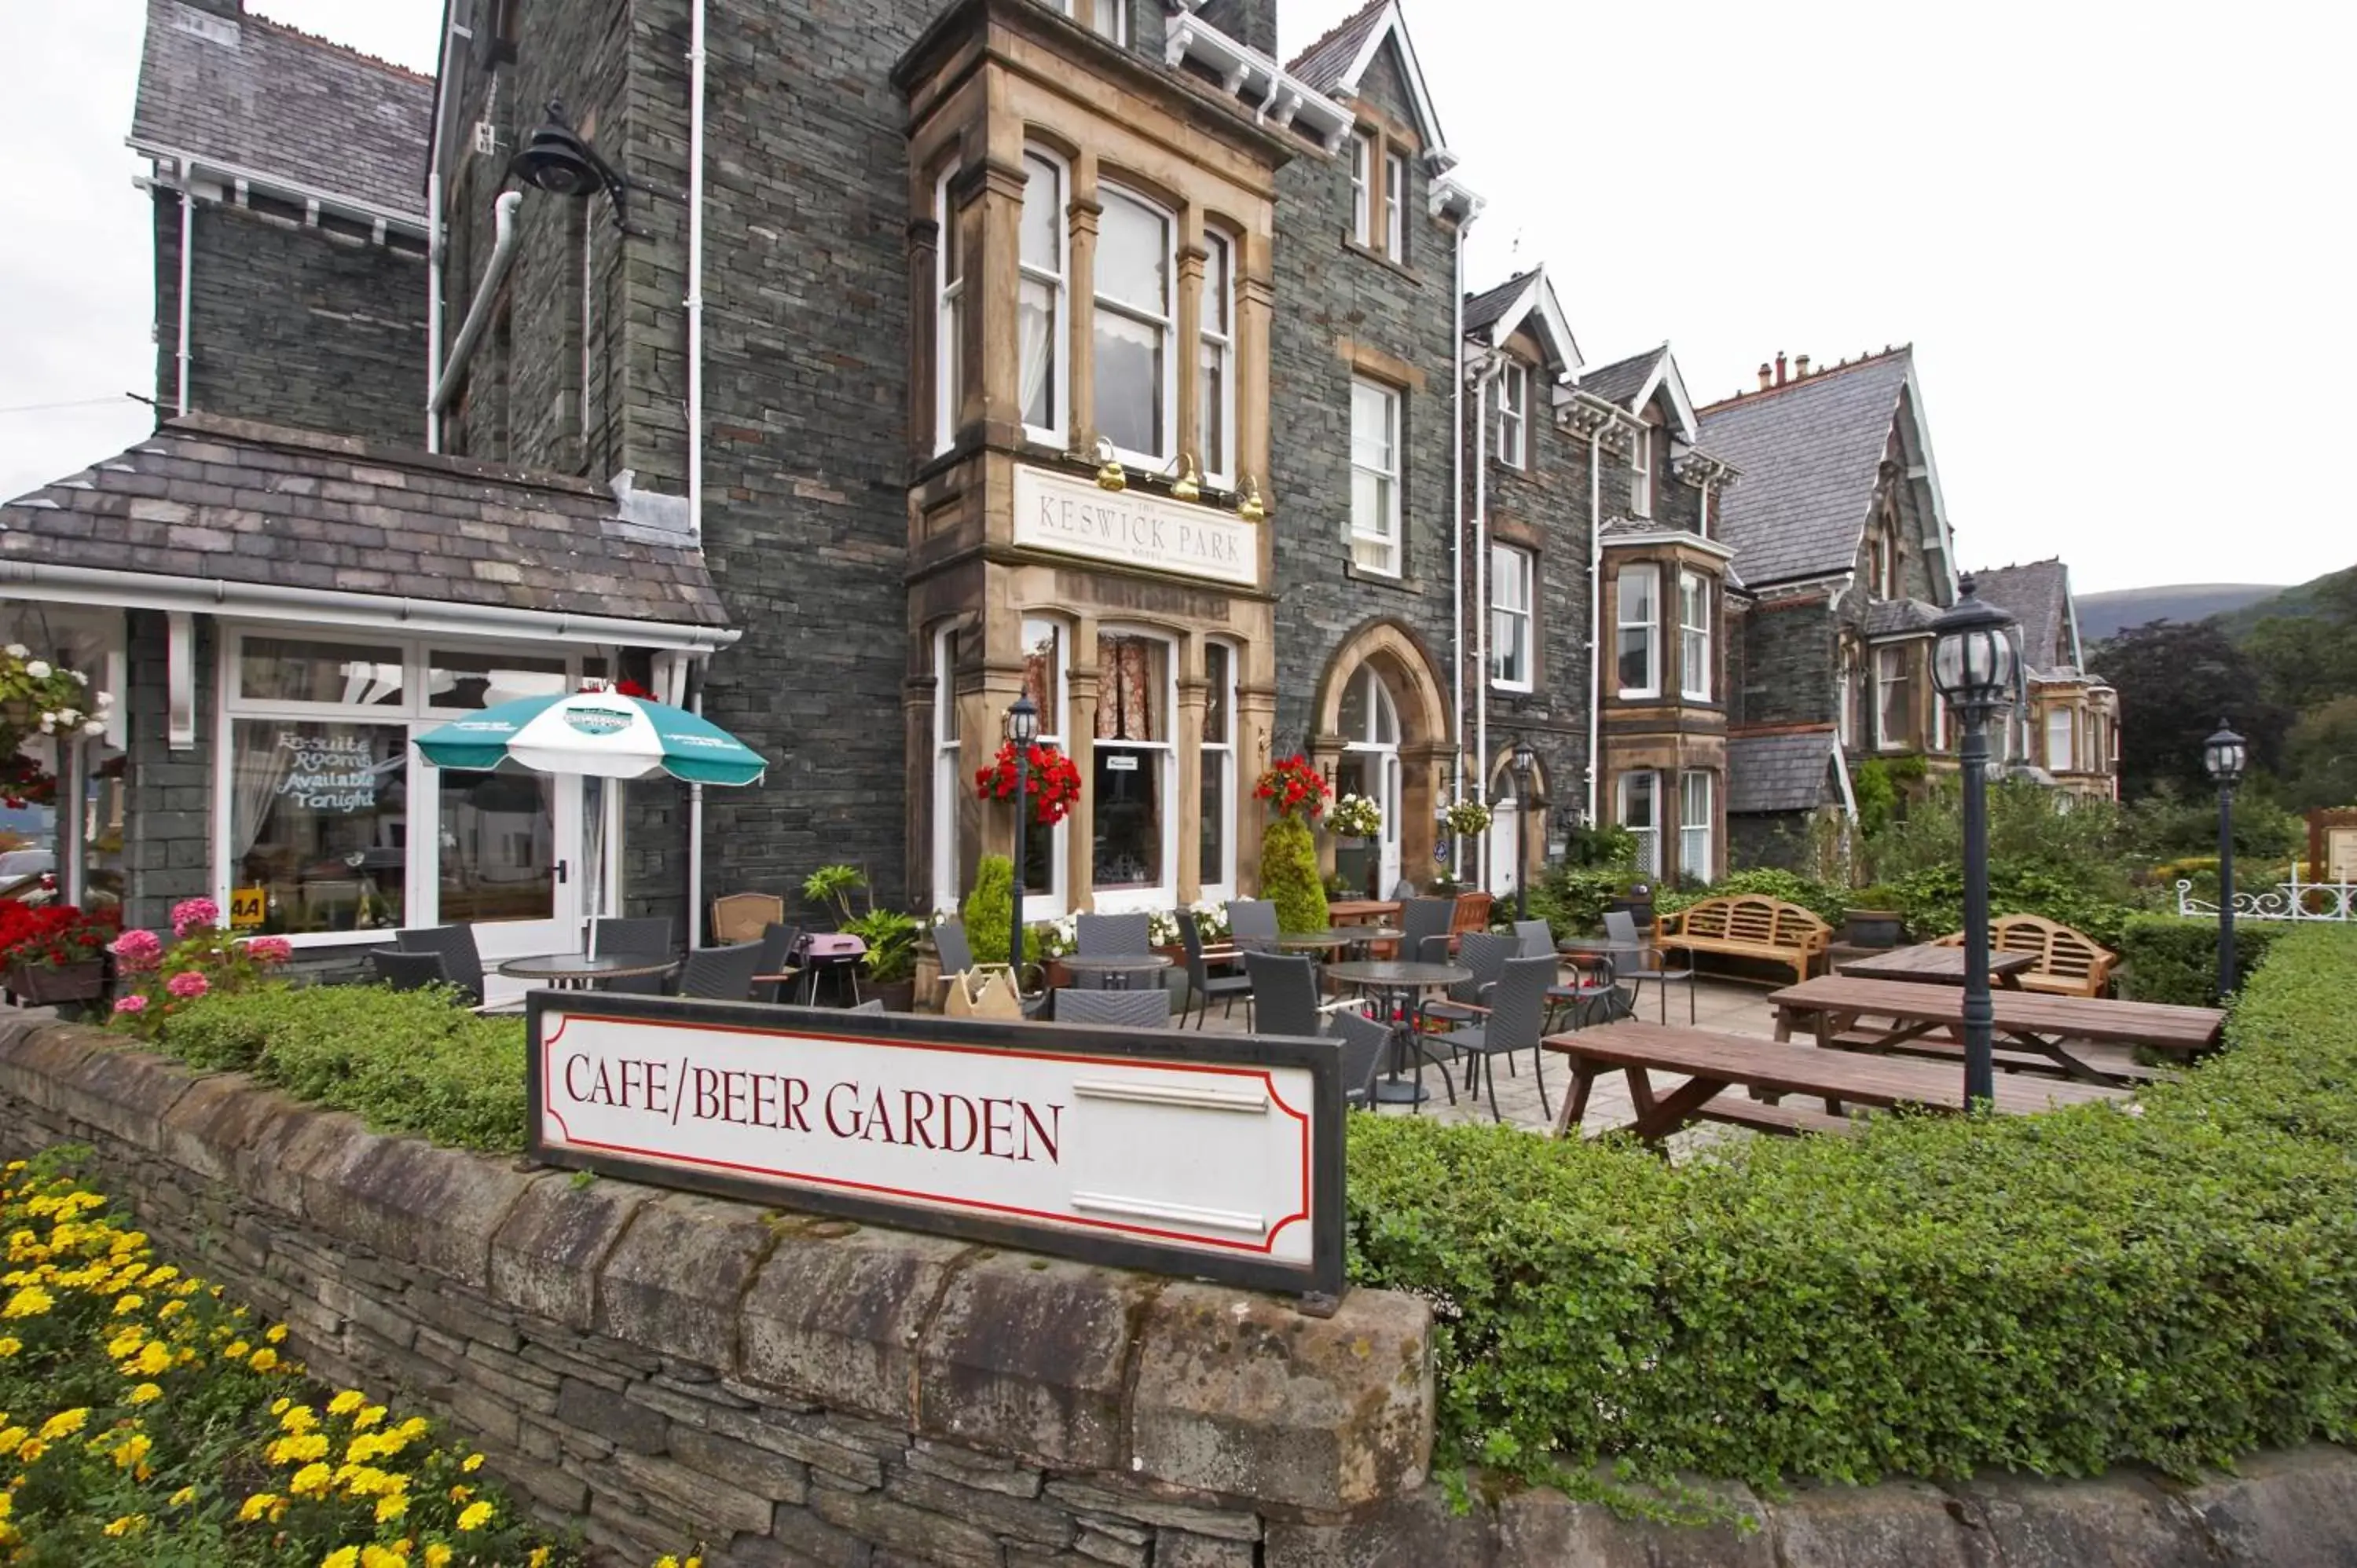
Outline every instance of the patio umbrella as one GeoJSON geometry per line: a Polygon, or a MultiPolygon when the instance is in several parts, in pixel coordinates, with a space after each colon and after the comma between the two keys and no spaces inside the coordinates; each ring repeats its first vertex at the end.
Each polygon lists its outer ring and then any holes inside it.
{"type": "Polygon", "coordinates": [[[503,703],[418,736],[416,744],[429,763],[445,768],[488,770],[507,763],[546,773],[630,779],[666,774],[694,784],[745,785],[759,781],[767,767],[763,758],[742,742],[695,714],[677,707],[607,690],[590,690],[560,696],[541,696],[503,703]]]}

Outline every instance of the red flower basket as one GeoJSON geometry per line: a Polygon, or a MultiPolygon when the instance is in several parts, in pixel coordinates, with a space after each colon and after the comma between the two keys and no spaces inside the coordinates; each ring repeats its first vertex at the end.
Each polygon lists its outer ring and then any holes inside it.
{"type": "Polygon", "coordinates": [[[1314,818],[1324,811],[1331,795],[1331,786],[1303,756],[1296,755],[1275,763],[1260,774],[1254,792],[1256,798],[1269,801],[1279,815],[1314,818]]]}
{"type": "MultiPolygon", "coordinates": [[[[1035,743],[1028,748],[1028,793],[1039,822],[1051,826],[1063,821],[1081,796],[1082,782],[1077,767],[1058,746],[1035,743]]],[[[1024,775],[1017,746],[1012,740],[1004,744],[992,762],[974,775],[976,798],[985,800],[1013,800],[1024,775]]]]}

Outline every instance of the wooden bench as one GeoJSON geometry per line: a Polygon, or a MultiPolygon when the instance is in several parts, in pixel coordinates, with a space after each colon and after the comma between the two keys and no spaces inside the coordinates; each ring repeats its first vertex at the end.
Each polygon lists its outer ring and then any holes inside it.
{"type": "Polygon", "coordinates": [[[1706,899],[1660,918],[1653,934],[1654,945],[1664,952],[1681,949],[1692,953],[1710,952],[1769,961],[1791,967],[1797,981],[1805,981],[1831,943],[1833,929],[1813,913],[1799,906],[1760,895],[1731,895],[1706,899]]]}
{"type": "MultiPolygon", "coordinates": [[[[2031,954],[2035,961],[2013,979],[2021,989],[2061,995],[2102,997],[2118,957],[2078,930],[2036,915],[2014,914],[1992,920],[1992,947],[1998,951],[2031,954]]],[[[1964,939],[1961,931],[1937,940],[1940,946],[1962,947],[1964,939]]]]}
{"type": "Polygon", "coordinates": [[[1797,1135],[1803,1133],[1846,1135],[1857,1132],[1863,1122],[1860,1118],[1837,1115],[1805,1107],[1744,1099],[1722,1093],[1695,1113],[1697,1120],[1733,1125],[1776,1135],[1797,1135]]]}

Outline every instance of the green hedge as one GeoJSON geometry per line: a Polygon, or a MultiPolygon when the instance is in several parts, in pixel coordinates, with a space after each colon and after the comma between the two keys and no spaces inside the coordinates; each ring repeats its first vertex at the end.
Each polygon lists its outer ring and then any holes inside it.
{"type": "MultiPolygon", "coordinates": [[[[2115,948],[2126,922],[2139,912],[2136,908],[2100,897],[2052,872],[1999,862],[1990,865],[1989,908],[1993,918],[2011,914],[2034,914],[2072,927],[2105,946],[2115,948]]],[[[1952,865],[1919,871],[1888,884],[1906,918],[1910,933],[1918,940],[1933,940],[1962,929],[1963,879],[1962,867],[1952,865]]]]}
{"type": "MultiPolygon", "coordinates": [[[[2132,1000],[2194,1005],[2212,1004],[2217,971],[2218,928],[2214,920],[2191,919],[2173,915],[2139,915],[2126,921],[2117,943],[2122,961],[2115,972],[2118,995],[2132,1000]]],[[[2238,922],[2235,929],[2237,988],[2247,983],[2276,939],[2294,928],[2280,922],[2238,922]]]]}
{"type": "Polygon", "coordinates": [[[1688,889],[1661,889],[1654,897],[1656,914],[1673,913],[1707,898],[1733,895],[1760,895],[1803,907],[1837,928],[1844,923],[1846,908],[1868,907],[1856,902],[1857,894],[1784,869],[1763,867],[1735,871],[1715,884],[1688,889]]]}
{"type": "Polygon", "coordinates": [[[1674,1168],[1621,1140],[1555,1143],[1510,1128],[1361,1116],[1351,1120],[1348,1192],[1351,1278],[1426,1295],[1437,1306],[1440,1460],[1542,1475],[1621,1458],[1643,1474],[1862,1481],[1888,1473],[1955,1477],[1989,1466],[2073,1475],[2138,1460],[2180,1474],[2264,1446],[2357,1438],[2357,932],[2307,928],[2279,939],[2238,1006],[2228,1052],[2144,1096],[2140,1115],[2095,1105],[2027,1119],[1881,1118],[1854,1139],[1735,1140],[1674,1168]]]}

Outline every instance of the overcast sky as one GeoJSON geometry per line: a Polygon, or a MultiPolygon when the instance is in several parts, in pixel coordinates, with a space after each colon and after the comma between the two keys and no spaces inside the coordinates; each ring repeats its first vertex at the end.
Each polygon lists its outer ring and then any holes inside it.
{"type": "MultiPolygon", "coordinates": [[[[2350,302],[2349,136],[2340,70],[2357,41],[2351,7],[2256,0],[2232,8],[1990,0],[1971,5],[1698,0],[1673,10],[1588,0],[1405,0],[1416,44],[1462,178],[1489,200],[1472,242],[1474,286],[1544,259],[1591,364],[1670,338],[1697,402],[1743,388],[1778,349],[1829,361],[1901,340],[1916,344],[1944,493],[1967,567],[2064,555],[2082,591],[2179,582],[2295,582],[2357,561],[2357,510],[2330,458],[2357,424],[2357,309],[2350,302]]],[[[0,67],[0,129],[18,153],[0,208],[0,492],[14,495],[137,440],[152,416],[120,394],[154,391],[152,235],[127,149],[144,0],[12,1],[0,67]]],[[[251,8],[421,70],[431,70],[441,0],[252,0],[251,8]]],[[[1355,0],[1282,0],[1288,57],[1354,7],[1355,0]]]]}

